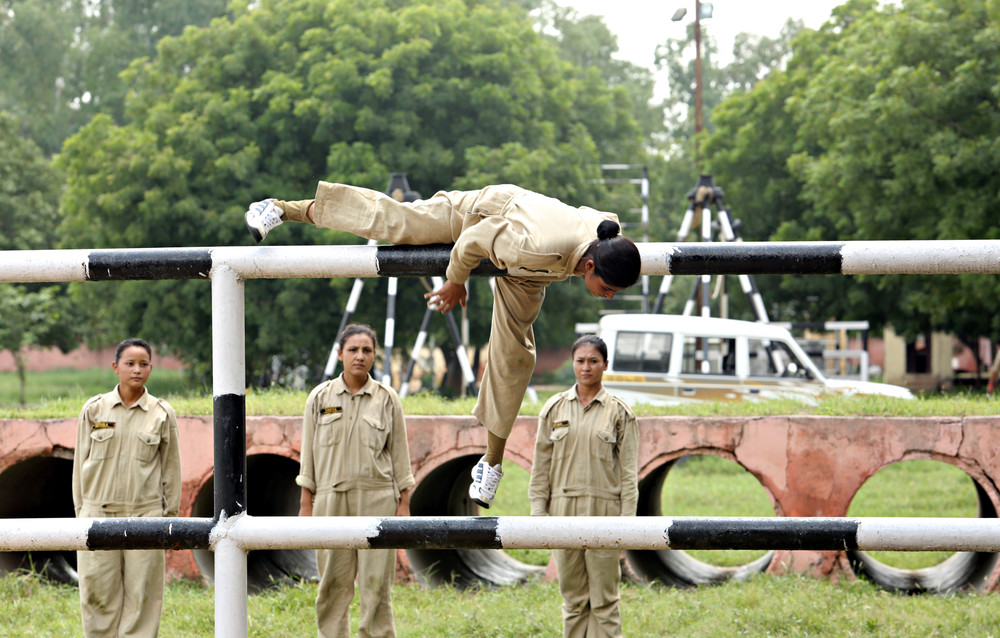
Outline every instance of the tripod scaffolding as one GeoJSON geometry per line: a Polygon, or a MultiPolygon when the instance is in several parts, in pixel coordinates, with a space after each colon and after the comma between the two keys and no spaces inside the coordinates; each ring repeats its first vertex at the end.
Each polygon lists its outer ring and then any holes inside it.
{"type": "MultiPolygon", "coordinates": [[[[733,242],[742,241],[739,232],[741,224],[732,220],[730,213],[723,202],[725,192],[713,182],[711,175],[700,175],[697,186],[688,193],[689,204],[677,236],[677,242],[685,242],[691,234],[692,227],[700,221],[702,242],[713,242],[713,230],[717,231],[723,241],[733,242]],[[712,205],[716,205],[716,222],[712,221],[712,205]]],[[[698,276],[682,312],[686,316],[691,316],[700,302],[700,317],[710,317],[710,290],[711,276],[705,274],[698,276]]],[[[740,274],[738,278],[742,289],[747,298],[756,321],[769,324],[769,319],[754,278],[750,275],[740,274]]],[[[671,287],[673,275],[666,275],[663,279],[654,306],[654,313],[659,314],[662,310],[664,300],[671,287]]],[[[720,296],[720,317],[728,318],[728,295],[725,291],[725,275],[720,275],[718,281],[720,296]]],[[[696,345],[696,359],[707,373],[708,360],[707,344],[702,338],[696,345]]],[[[767,350],[776,368],[780,368],[780,356],[776,349],[769,345],[767,350]]]]}
{"type": "MultiPolygon", "coordinates": [[[[729,211],[723,202],[724,196],[723,190],[715,184],[711,175],[700,175],[697,186],[688,193],[689,204],[677,235],[677,242],[686,242],[691,234],[693,225],[700,221],[702,242],[713,242],[713,229],[718,230],[721,240],[731,242],[742,241],[739,231],[741,225],[739,221],[733,222],[729,211]],[[716,222],[712,221],[712,205],[716,205],[716,222]]],[[[682,314],[686,316],[692,315],[700,298],[700,316],[710,317],[710,287],[711,275],[699,275],[690,296],[684,307],[682,314]]],[[[742,289],[747,297],[756,322],[769,323],[769,319],[760,294],[752,275],[739,274],[738,279],[742,289]]],[[[661,283],[654,306],[654,314],[662,312],[663,302],[672,285],[673,275],[665,275],[661,283]]],[[[728,317],[728,296],[723,292],[720,303],[720,316],[728,317]]],[[[724,279],[720,275],[720,286],[724,289],[724,279]]]]}

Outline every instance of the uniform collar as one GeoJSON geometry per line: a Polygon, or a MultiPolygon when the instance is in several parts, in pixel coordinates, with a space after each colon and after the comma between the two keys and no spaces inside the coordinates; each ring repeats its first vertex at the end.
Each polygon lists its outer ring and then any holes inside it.
{"type": "MultiPolygon", "coordinates": [[[[143,388],[143,393],[136,402],[131,407],[138,407],[145,411],[149,410],[154,399],[151,396],[147,388],[143,388]]],[[[110,393],[112,398],[112,407],[119,405],[125,406],[119,390],[119,385],[116,385],[115,389],[110,393]]]]}
{"type": "MultiPolygon", "coordinates": [[[[608,394],[602,383],[602,387],[592,400],[591,403],[597,402],[602,404],[606,401],[608,394]]],[[[575,382],[570,393],[570,400],[576,401],[580,401],[577,391],[577,385],[575,382]]]]}
{"type": "MultiPolygon", "coordinates": [[[[350,391],[343,379],[343,372],[333,382],[335,393],[340,394],[345,393],[350,394],[350,391]]],[[[373,378],[369,375],[365,384],[357,394],[373,394],[375,382],[373,378]]]]}

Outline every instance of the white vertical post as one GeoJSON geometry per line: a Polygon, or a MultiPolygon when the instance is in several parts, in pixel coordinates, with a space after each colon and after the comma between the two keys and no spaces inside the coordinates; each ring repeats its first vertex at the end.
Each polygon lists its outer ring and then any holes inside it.
{"type": "Polygon", "coordinates": [[[215,572],[215,638],[246,638],[248,633],[247,606],[247,553],[233,540],[225,536],[216,543],[214,550],[215,572]]]}
{"type": "MultiPolygon", "coordinates": [[[[214,478],[214,505],[217,524],[225,524],[227,519],[243,514],[247,508],[246,489],[245,350],[245,297],[244,284],[237,272],[227,266],[220,266],[212,271],[212,330],[215,457],[214,478]]],[[[247,592],[246,553],[232,541],[223,538],[215,549],[215,608],[216,636],[230,638],[247,638],[247,592]]]]}

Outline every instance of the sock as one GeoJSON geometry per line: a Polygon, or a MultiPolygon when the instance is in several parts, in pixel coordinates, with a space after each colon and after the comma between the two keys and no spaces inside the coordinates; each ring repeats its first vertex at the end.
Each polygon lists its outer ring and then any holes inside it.
{"type": "Polygon", "coordinates": [[[275,200],[275,204],[285,213],[282,217],[284,221],[291,221],[308,223],[312,223],[307,216],[308,206],[314,202],[311,198],[306,200],[287,201],[279,200],[275,200]]]}
{"type": "Polygon", "coordinates": [[[491,432],[488,432],[487,449],[484,457],[491,466],[497,465],[502,463],[506,443],[506,439],[497,436],[491,432]]]}

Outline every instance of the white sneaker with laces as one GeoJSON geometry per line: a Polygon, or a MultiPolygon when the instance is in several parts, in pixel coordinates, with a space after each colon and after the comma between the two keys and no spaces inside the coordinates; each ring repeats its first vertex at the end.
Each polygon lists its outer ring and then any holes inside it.
{"type": "Polygon", "coordinates": [[[471,473],[473,480],[469,490],[469,495],[472,500],[483,508],[490,508],[493,501],[500,481],[503,475],[500,463],[491,467],[485,458],[481,458],[474,467],[471,473]]]}
{"type": "Polygon", "coordinates": [[[248,230],[257,243],[261,242],[270,230],[284,222],[281,218],[284,211],[277,206],[272,200],[265,200],[252,203],[245,214],[245,222],[248,230]]]}

